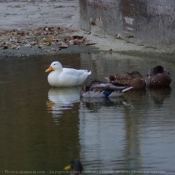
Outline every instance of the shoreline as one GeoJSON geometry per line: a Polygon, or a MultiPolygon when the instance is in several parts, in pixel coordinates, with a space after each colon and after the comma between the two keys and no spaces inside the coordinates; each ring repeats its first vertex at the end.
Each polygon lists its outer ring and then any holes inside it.
{"type": "Polygon", "coordinates": [[[11,56],[26,56],[33,55],[71,53],[78,52],[82,52],[82,47],[85,52],[95,51],[124,52],[138,52],[158,54],[165,54],[174,55],[174,52],[172,53],[167,50],[162,50],[142,45],[137,45],[133,43],[130,43],[123,38],[117,37],[115,38],[103,31],[97,26],[91,26],[91,32],[87,32],[80,29],[79,22],[79,5],[78,0],[69,1],[71,0],[49,1],[45,0],[41,1],[28,0],[22,0],[12,1],[8,2],[1,2],[0,7],[0,15],[2,16],[0,20],[1,24],[4,24],[0,28],[0,57],[11,56]],[[81,47],[78,49],[79,45],[81,47]]]}

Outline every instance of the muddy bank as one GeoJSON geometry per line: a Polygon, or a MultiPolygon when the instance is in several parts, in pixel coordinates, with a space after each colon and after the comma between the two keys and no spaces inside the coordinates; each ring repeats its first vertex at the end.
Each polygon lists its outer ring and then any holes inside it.
{"type": "MultiPolygon", "coordinates": [[[[95,48],[100,50],[112,52],[130,52],[131,51],[159,53],[167,53],[167,51],[162,49],[157,49],[152,47],[148,47],[140,44],[135,44],[134,42],[130,42],[119,36],[115,37],[102,30],[98,25],[92,25],[90,32],[85,31],[80,28],[80,9],[78,0],[51,0],[53,1],[45,0],[11,0],[7,2],[5,1],[0,1],[0,16],[1,14],[0,23],[4,25],[0,25],[0,57],[11,56],[20,56],[37,55],[48,54],[48,55],[64,53],[92,52],[95,48]]],[[[171,54],[175,54],[172,51],[171,54]]]]}
{"type": "Polygon", "coordinates": [[[68,53],[72,52],[73,53],[79,52],[80,53],[83,51],[87,53],[87,52],[91,52],[88,50],[94,50],[94,47],[88,47],[89,45],[93,45],[95,44],[89,41],[85,38],[85,37],[77,35],[73,35],[75,31],[71,29],[58,27],[38,27],[40,28],[28,29],[24,29],[16,30],[18,29],[10,30],[6,30],[0,31],[0,42],[1,40],[0,49],[0,53],[1,57],[8,56],[23,56],[48,54],[50,55],[63,53],[67,52],[68,53]]]}
{"type": "Polygon", "coordinates": [[[80,49],[78,50],[89,50],[89,47],[81,47],[91,44],[85,37],[79,35],[79,5],[78,0],[50,1],[44,0],[40,1],[30,0],[12,0],[10,1],[1,1],[0,4],[0,16],[1,14],[0,23],[4,25],[0,25],[0,56],[23,56],[31,55],[54,54],[68,52],[76,52],[79,47],[75,46],[81,46],[80,49]]]}
{"type": "Polygon", "coordinates": [[[86,53],[91,53],[100,52],[96,48],[88,46],[70,46],[69,48],[65,49],[58,50],[53,46],[49,46],[45,48],[46,50],[41,49],[36,46],[35,46],[31,48],[25,47],[21,47],[21,49],[17,50],[12,49],[4,50],[0,50],[0,60],[1,58],[14,57],[24,57],[34,55],[50,55],[67,54],[86,53]]]}

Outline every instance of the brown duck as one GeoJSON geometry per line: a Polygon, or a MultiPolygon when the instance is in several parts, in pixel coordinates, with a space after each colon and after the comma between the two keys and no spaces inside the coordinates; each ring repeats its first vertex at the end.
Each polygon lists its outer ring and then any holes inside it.
{"type": "Polygon", "coordinates": [[[145,79],[146,85],[149,87],[168,87],[170,84],[172,80],[170,76],[170,74],[167,70],[162,67],[163,66],[157,65],[159,66],[154,67],[148,71],[147,77],[145,79]]]}
{"type": "Polygon", "coordinates": [[[146,85],[145,81],[142,76],[138,71],[132,71],[131,73],[125,72],[118,74],[114,75],[116,76],[112,75],[111,75],[107,77],[106,78],[108,82],[115,82],[125,85],[132,86],[134,90],[135,89],[145,89],[146,85]]]}

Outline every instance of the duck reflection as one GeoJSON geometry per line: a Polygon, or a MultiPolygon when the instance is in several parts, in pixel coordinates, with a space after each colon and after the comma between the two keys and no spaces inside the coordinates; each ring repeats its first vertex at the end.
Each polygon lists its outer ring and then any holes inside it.
{"type": "Polygon", "coordinates": [[[163,104],[165,99],[168,99],[166,98],[170,97],[170,95],[172,91],[171,87],[167,87],[163,88],[150,88],[149,91],[151,97],[154,101],[154,103],[158,105],[158,106],[163,104]]]}
{"type": "Polygon", "coordinates": [[[72,109],[74,103],[79,102],[80,98],[80,88],[82,87],[74,87],[68,88],[68,87],[66,88],[51,88],[48,92],[48,99],[50,99],[46,102],[47,110],[48,112],[53,114],[53,118],[57,119],[62,115],[64,110],[72,109]]]}
{"type": "MultiPolygon", "coordinates": [[[[122,139],[125,138],[126,132],[122,129],[126,127],[125,126],[126,120],[125,122],[126,108],[130,107],[130,106],[124,96],[119,98],[100,98],[96,99],[92,98],[82,98],[80,107],[79,116],[80,125],[79,130],[79,135],[81,148],[80,153],[81,160],[86,163],[85,167],[87,170],[92,169],[97,170],[98,166],[98,171],[111,170],[116,170],[116,164],[121,160],[121,167],[117,165],[117,169],[123,168],[122,162],[124,162],[126,155],[124,158],[123,156],[126,151],[124,146],[120,146],[123,144],[126,145],[126,141],[122,139]],[[94,162],[95,165],[92,165],[91,162],[94,162]]],[[[138,157],[137,151],[136,153],[135,157],[138,157]]],[[[140,159],[136,162],[140,164],[140,159]]],[[[139,143],[138,146],[136,149],[139,147],[139,143]]],[[[132,140],[133,142],[136,140],[132,140]]],[[[127,92],[126,95],[127,97],[127,92]]]]}
{"type": "Polygon", "coordinates": [[[119,104],[124,100],[126,99],[123,97],[118,97],[116,98],[81,98],[81,102],[90,103],[98,103],[107,104],[105,105],[109,104],[113,104],[118,103],[119,104]]]}
{"type": "Polygon", "coordinates": [[[126,93],[128,94],[125,96],[128,100],[137,100],[137,101],[143,98],[146,94],[146,90],[145,89],[141,90],[136,90],[134,89],[132,90],[126,93]]]}
{"type": "Polygon", "coordinates": [[[129,104],[125,99],[124,97],[120,97],[116,98],[81,98],[81,101],[84,106],[86,106],[87,109],[96,109],[96,110],[101,108],[103,106],[111,106],[111,107],[116,105],[119,106],[126,106],[124,105],[128,106],[127,105],[129,106],[129,104]]]}

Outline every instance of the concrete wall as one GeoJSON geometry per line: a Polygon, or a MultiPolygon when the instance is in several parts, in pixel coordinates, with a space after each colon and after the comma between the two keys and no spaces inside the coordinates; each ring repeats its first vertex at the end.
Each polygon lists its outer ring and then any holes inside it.
{"type": "Polygon", "coordinates": [[[81,28],[87,31],[91,31],[93,26],[94,25],[98,26],[104,31],[116,38],[124,39],[129,42],[133,42],[139,45],[144,45],[148,47],[163,49],[174,51],[175,41],[175,0],[113,0],[79,0],[80,6],[80,24],[81,28]]]}

